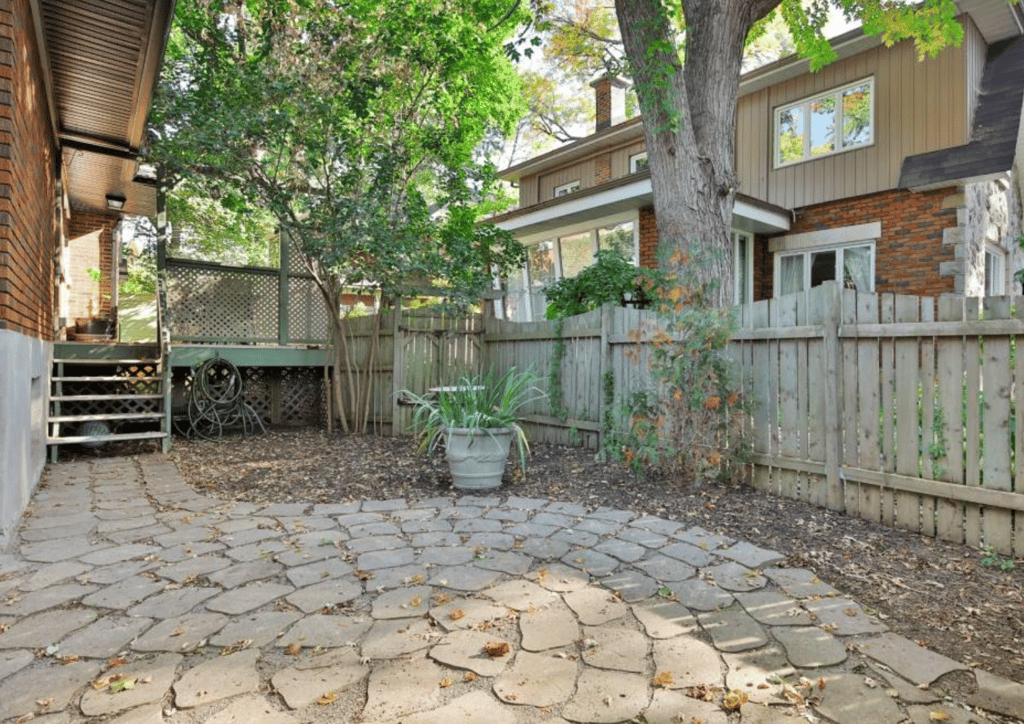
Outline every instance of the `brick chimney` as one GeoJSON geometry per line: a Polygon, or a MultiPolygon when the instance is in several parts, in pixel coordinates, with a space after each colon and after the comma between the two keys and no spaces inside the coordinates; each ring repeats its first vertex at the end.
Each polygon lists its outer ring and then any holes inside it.
{"type": "Polygon", "coordinates": [[[605,74],[592,81],[590,85],[595,89],[596,125],[596,131],[600,131],[625,120],[625,95],[630,83],[622,78],[605,74]]]}

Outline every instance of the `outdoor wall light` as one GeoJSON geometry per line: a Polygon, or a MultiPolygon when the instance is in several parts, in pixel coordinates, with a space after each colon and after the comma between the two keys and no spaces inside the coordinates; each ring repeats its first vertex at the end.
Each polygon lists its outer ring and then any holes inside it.
{"type": "Polygon", "coordinates": [[[122,195],[115,195],[111,194],[106,196],[107,209],[114,211],[120,211],[123,209],[127,199],[122,195]]]}

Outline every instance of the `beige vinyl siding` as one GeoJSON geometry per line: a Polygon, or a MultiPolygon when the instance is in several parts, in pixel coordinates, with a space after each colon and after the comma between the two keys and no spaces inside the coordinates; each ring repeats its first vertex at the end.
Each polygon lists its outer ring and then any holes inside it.
{"type": "Polygon", "coordinates": [[[519,198],[519,207],[525,207],[530,206],[539,202],[538,195],[538,179],[537,175],[524,176],[520,179],[519,198]]]}
{"type": "Polygon", "coordinates": [[[629,174],[629,160],[630,156],[643,152],[645,149],[645,142],[641,140],[631,144],[614,150],[611,155],[611,174],[613,179],[622,177],[629,174]]]}
{"type": "Polygon", "coordinates": [[[540,202],[554,197],[554,188],[579,180],[581,190],[593,186],[596,174],[596,164],[594,158],[589,158],[580,162],[541,176],[539,182],[539,200],[540,202]]]}
{"type": "Polygon", "coordinates": [[[881,46],[774,86],[741,97],[738,110],[737,167],[742,192],[789,209],[895,188],[905,156],[963,144],[968,140],[967,84],[968,41],[959,48],[947,48],[934,59],[918,63],[913,42],[902,42],[890,48],[881,46]],[[774,111],[777,107],[862,79],[874,77],[874,143],[870,146],[774,169],[774,111]]]}

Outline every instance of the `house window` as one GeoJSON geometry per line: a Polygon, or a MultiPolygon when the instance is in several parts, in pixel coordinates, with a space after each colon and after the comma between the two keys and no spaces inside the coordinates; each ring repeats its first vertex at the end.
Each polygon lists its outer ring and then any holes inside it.
{"type": "Polygon", "coordinates": [[[1001,249],[987,244],[985,252],[985,296],[1000,296],[1005,294],[1005,254],[1001,249]]]}
{"type": "Polygon", "coordinates": [[[580,190],[580,180],[576,180],[569,183],[555,187],[553,195],[556,198],[574,193],[580,190]]]}
{"type": "Polygon", "coordinates": [[[648,153],[645,151],[629,156],[629,171],[631,174],[646,170],[649,166],[648,153]]]}
{"type": "Polygon", "coordinates": [[[845,288],[870,292],[874,292],[874,242],[860,242],[836,247],[820,247],[792,252],[777,252],[774,268],[774,289],[776,297],[807,290],[820,285],[825,281],[840,280],[845,288]]]}
{"type": "Polygon", "coordinates": [[[776,109],[774,118],[775,168],[870,145],[873,141],[873,78],[869,78],[776,109]]]}
{"type": "Polygon", "coordinates": [[[753,300],[753,236],[745,232],[732,231],[732,236],[734,252],[734,304],[746,304],[753,300]]]}
{"type": "Polygon", "coordinates": [[[569,228],[555,238],[523,239],[527,249],[527,263],[521,271],[510,275],[505,284],[506,292],[504,302],[501,306],[504,318],[515,321],[544,320],[547,306],[543,289],[561,279],[574,277],[594,262],[597,249],[616,249],[633,262],[637,262],[636,215],[622,214],[604,220],[596,227],[584,224],[569,228]]]}

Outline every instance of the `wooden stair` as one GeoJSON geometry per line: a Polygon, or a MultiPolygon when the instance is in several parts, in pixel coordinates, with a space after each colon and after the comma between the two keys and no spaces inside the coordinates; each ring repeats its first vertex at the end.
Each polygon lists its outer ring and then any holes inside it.
{"type": "Polygon", "coordinates": [[[59,446],[70,444],[101,444],[120,441],[165,440],[169,437],[166,387],[171,381],[164,373],[165,361],[161,359],[160,348],[154,345],[107,345],[59,343],[55,346],[49,397],[48,434],[52,462],[57,460],[59,446]]]}

